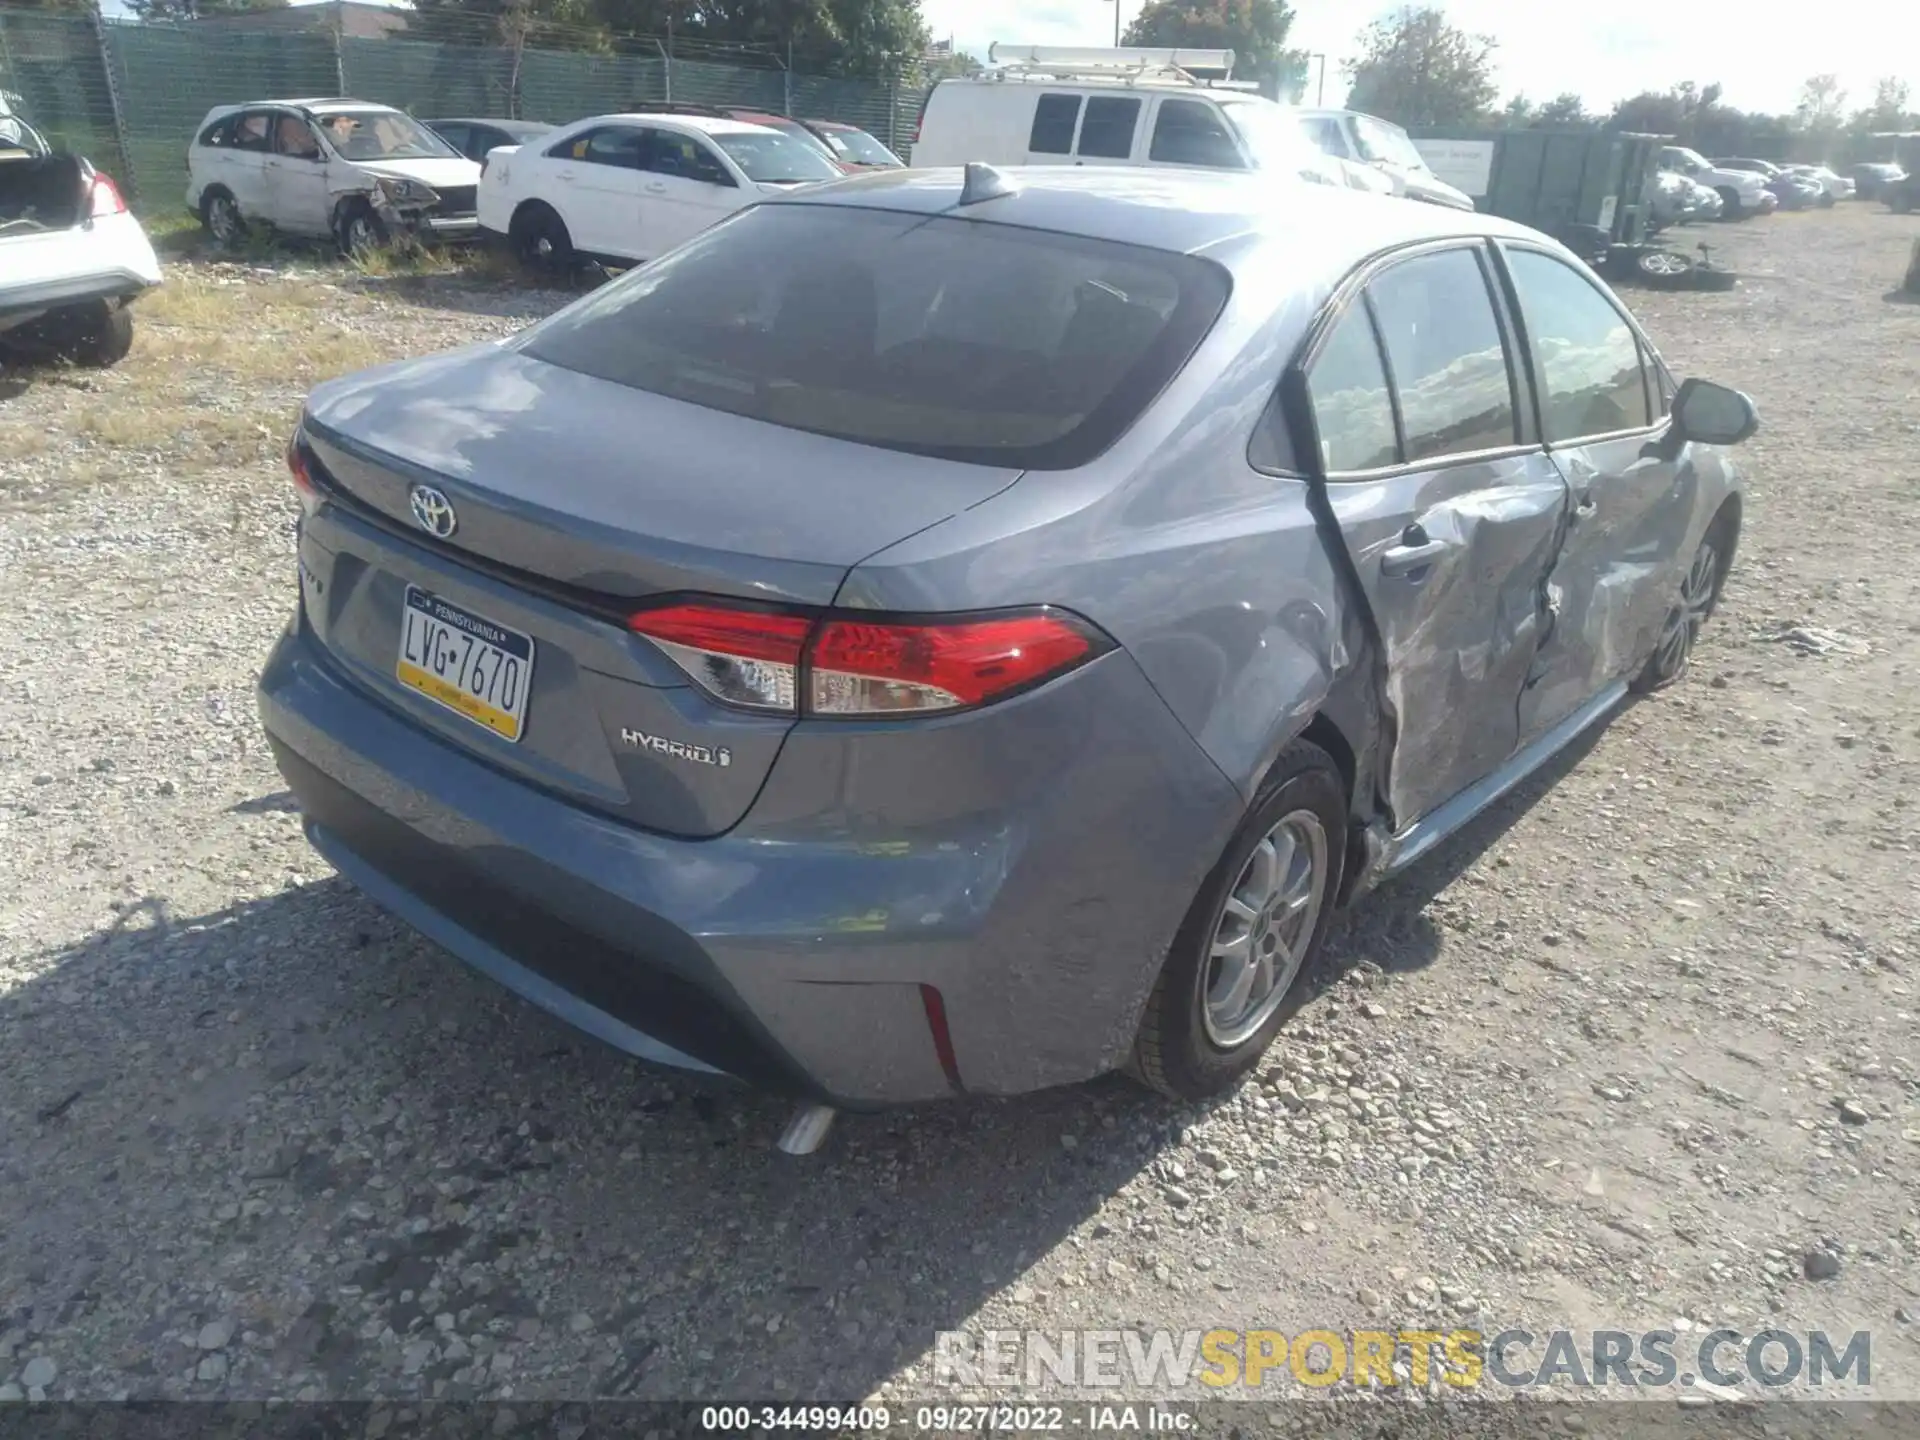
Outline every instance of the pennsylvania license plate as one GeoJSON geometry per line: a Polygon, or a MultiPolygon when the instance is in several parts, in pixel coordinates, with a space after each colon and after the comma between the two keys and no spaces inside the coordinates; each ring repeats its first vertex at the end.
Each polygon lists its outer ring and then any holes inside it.
{"type": "Polygon", "coordinates": [[[519,741],[523,732],[535,651],[531,638],[454,605],[418,587],[407,586],[396,674],[400,682],[509,741],[519,741]]]}

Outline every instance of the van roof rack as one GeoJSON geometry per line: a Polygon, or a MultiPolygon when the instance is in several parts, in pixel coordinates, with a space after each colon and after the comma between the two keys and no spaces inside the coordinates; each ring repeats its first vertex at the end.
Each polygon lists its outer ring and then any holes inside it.
{"type": "Polygon", "coordinates": [[[1008,45],[996,42],[989,47],[990,70],[982,78],[993,80],[1020,79],[1043,76],[1054,79],[1097,80],[1130,84],[1153,82],[1257,90],[1257,84],[1230,81],[1236,53],[1230,49],[1219,49],[1008,45]],[[1217,74],[1218,79],[1202,78],[1196,71],[1217,74]]]}

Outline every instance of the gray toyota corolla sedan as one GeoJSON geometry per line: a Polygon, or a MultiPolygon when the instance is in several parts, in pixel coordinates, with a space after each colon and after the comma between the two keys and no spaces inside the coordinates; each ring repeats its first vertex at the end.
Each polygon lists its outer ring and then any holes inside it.
{"type": "Polygon", "coordinates": [[[1126,1068],[1167,1093],[1196,1098],[1234,1083],[1273,1039],[1336,907],[1417,858],[1621,701],[1679,677],[1735,554],[1742,500],[1726,451],[1758,423],[1739,392],[1673,376],[1617,298],[1564,248],[1514,223],[1355,192],[1154,169],[879,174],[761,204],[510,339],[344,377],[313,393],[289,452],[302,506],[299,605],[259,684],[265,727],[316,848],[379,903],[530,1000],[638,1057],[738,1076],[831,1107],[1020,1092],[1126,1068]]]}

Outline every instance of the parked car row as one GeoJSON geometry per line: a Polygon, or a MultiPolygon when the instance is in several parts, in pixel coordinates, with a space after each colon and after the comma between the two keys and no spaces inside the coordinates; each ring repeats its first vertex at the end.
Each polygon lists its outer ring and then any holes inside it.
{"type": "Polygon", "coordinates": [[[570,254],[576,224],[597,243],[577,248],[630,261],[649,257],[716,219],[742,202],[759,183],[809,183],[903,163],[857,127],[752,113],[753,119],[731,119],[708,107],[671,106],[643,117],[599,117],[564,127],[496,118],[456,117],[422,121],[393,108],[346,97],[276,100],[218,107],[208,113],[189,148],[187,204],[217,241],[231,244],[253,224],[294,235],[334,238],[348,252],[380,246],[402,233],[450,243],[481,238],[481,187],[488,155],[503,151],[554,161],[554,165],[519,163],[496,174],[544,175],[566,188],[540,197],[551,218],[513,230],[517,238],[570,254]]]}

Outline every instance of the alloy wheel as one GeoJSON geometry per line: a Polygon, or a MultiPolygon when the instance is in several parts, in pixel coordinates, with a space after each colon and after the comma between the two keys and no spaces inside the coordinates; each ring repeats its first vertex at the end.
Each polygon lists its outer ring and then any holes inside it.
{"type": "Polygon", "coordinates": [[[215,195],[210,202],[208,208],[208,224],[213,237],[222,244],[230,244],[238,239],[241,227],[237,208],[232,200],[224,196],[215,195]]]}
{"type": "Polygon", "coordinates": [[[1713,608],[1720,560],[1712,540],[1706,540],[1697,550],[1682,585],[1679,598],[1664,622],[1656,652],[1656,665],[1660,674],[1670,681],[1685,672],[1701,629],[1713,608]]]}
{"type": "Polygon", "coordinates": [[[1299,973],[1317,925],[1329,871],[1329,847],[1325,827],[1316,814],[1302,808],[1283,816],[1252,850],[1215,923],[1203,981],[1202,1018],[1207,1040],[1224,1051],[1243,1043],[1273,1017],[1299,973]]]}

